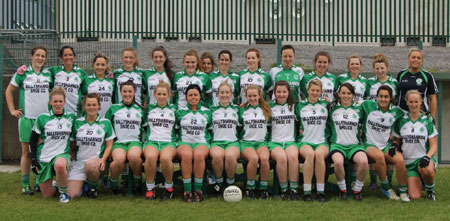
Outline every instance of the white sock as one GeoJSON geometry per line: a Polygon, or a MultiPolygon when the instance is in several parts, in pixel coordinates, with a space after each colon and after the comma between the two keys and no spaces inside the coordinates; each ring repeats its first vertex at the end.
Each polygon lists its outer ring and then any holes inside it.
{"type": "Polygon", "coordinates": [[[346,191],[346,183],[345,178],[344,180],[338,181],[337,180],[337,185],[338,185],[340,190],[342,191],[346,191]]]}
{"type": "Polygon", "coordinates": [[[155,186],[155,182],[154,181],[151,183],[146,182],[146,186],[148,191],[149,191],[153,190],[155,186]]]}
{"type": "Polygon", "coordinates": [[[363,186],[364,186],[364,182],[362,181],[356,180],[355,186],[353,187],[353,191],[358,192],[360,192],[361,191],[363,186]]]}
{"type": "Polygon", "coordinates": [[[303,184],[303,188],[304,192],[309,191],[311,191],[312,185],[310,184],[303,184]]]}
{"type": "Polygon", "coordinates": [[[325,184],[323,183],[318,183],[316,184],[317,186],[317,191],[320,192],[324,192],[325,184]]]}

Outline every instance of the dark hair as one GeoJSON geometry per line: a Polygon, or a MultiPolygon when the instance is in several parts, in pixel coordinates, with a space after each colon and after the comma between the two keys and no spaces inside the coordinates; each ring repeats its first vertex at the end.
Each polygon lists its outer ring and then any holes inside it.
{"type": "Polygon", "coordinates": [[[355,90],[352,84],[348,83],[343,83],[343,84],[339,86],[338,90],[334,95],[335,99],[334,100],[335,103],[339,102],[339,97],[338,95],[342,87],[346,87],[352,94],[354,96],[356,95],[355,90]]]}
{"type": "Polygon", "coordinates": [[[69,46],[68,45],[61,47],[61,48],[59,52],[59,57],[62,58],[64,53],[65,48],[66,49],[70,49],[72,51],[74,58],[76,55],[72,46],[69,46]]]}
{"type": "Polygon", "coordinates": [[[37,50],[44,50],[47,55],[47,50],[44,46],[40,45],[36,45],[38,46],[34,46],[31,50],[31,55],[34,55],[37,50]]]}
{"type": "MultiPolygon", "coordinates": [[[[288,105],[290,111],[292,111],[292,107],[294,106],[294,99],[292,97],[290,87],[288,82],[283,80],[279,80],[281,81],[277,81],[275,84],[273,92],[275,95],[277,87],[285,86],[288,90],[289,94],[288,95],[287,101],[288,105]]],[[[276,100],[276,95],[275,97],[275,102],[276,100]]]]}
{"type": "Polygon", "coordinates": [[[328,61],[328,63],[332,64],[330,63],[332,63],[330,54],[329,53],[324,51],[319,51],[321,52],[317,52],[314,59],[314,62],[315,64],[320,56],[324,56],[327,57],[328,61]]]}
{"type": "Polygon", "coordinates": [[[163,46],[157,46],[159,47],[154,48],[151,53],[152,59],[155,52],[158,51],[162,52],[166,59],[163,65],[164,66],[164,70],[166,74],[170,81],[171,82],[173,82],[173,70],[172,72],[173,65],[171,61],[168,56],[168,54],[166,50],[163,46]]]}
{"type": "Polygon", "coordinates": [[[193,89],[198,90],[198,91],[200,94],[201,96],[202,91],[201,93],[201,89],[199,85],[195,84],[190,84],[185,90],[185,96],[187,100],[187,95],[189,90],[193,89]]]}
{"type": "Polygon", "coordinates": [[[86,104],[88,98],[95,98],[97,100],[99,107],[101,103],[100,102],[100,96],[96,93],[90,93],[88,94],[84,97],[82,102],[83,106],[83,108],[86,104]]]}
{"type": "Polygon", "coordinates": [[[289,49],[293,50],[293,51],[295,55],[295,50],[293,46],[291,45],[284,45],[281,47],[280,56],[284,50],[289,50],[289,49]]]}
{"type": "Polygon", "coordinates": [[[386,85],[383,85],[379,87],[377,91],[377,97],[378,95],[379,94],[381,90],[385,90],[388,91],[390,98],[391,99],[390,103],[396,103],[396,101],[394,97],[393,96],[393,90],[390,86],[386,85]]]}
{"type": "Polygon", "coordinates": [[[92,64],[93,62],[93,66],[97,60],[97,59],[102,58],[106,60],[106,66],[107,64],[106,68],[105,75],[107,75],[107,73],[111,71],[111,69],[108,63],[109,63],[109,59],[107,58],[105,54],[99,53],[97,53],[94,58],[92,64]]]}
{"type": "Polygon", "coordinates": [[[221,50],[218,55],[218,59],[220,59],[220,56],[223,54],[228,54],[231,62],[232,60],[232,53],[228,50],[221,50]]]}
{"type": "MultiPolygon", "coordinates": [[[[200,58],[202,61],[202,66],[203,64],[203,59],[210,59],[212,64],[212,71],[214,71],[215,66],[216,68],[216,64],[215,62],[212,54],[208,52],[204,52],[204,54],[203,52],[200,58]]],[[[201,71],[206,71],[204,70],[201,71]]],[[[203,69],[203,67],[201,68],[203,69]]]]}
{"type": "Polygon", "coordinates": [[[129,79],[131,80],[127,80],[127,81],[122,83],[121,85],[120,83],[120,91],[122,91],[123,86],[132,86],[135,92],[136,92],[136,86],[133,81],[134,80],[129,79]]]}

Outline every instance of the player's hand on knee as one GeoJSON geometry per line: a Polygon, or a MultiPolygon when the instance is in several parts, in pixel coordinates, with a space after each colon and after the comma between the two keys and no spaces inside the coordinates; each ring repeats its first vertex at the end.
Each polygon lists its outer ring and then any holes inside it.
{"type": "Polygon", "coordinates": [[[425,168],[428,167],[428,166],[430,162],[430,158],[427,156],[425,156],[420,160],[419,165],[421,168],[425,168]]]}

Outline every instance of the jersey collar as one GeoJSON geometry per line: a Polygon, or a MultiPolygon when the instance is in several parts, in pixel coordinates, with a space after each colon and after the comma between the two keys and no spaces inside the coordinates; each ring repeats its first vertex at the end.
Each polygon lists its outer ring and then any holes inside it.
{"type": "Polygon", "coordinates": [[[388,78],[386,81],[382,82],[378,77],[379,76],[375,76],[375,79],[379,82],[384,83],[385,82],[389,82],[393,80],[393,79],[392,75],[387,73],[386,76],[387,74],[388,78]]]}
{"type": "Polygon", "coordinates": [[[224,75],[220,70],[219,68],[215,73],[224,77],[226,77],[234,73],[230,70],[229,69],[227,75],[224,75]]]}
{"type": "Polygon", "coordinates": [[[350,108],[356,105],[356,104],[353,100],[351,104],[352,105],[347,106],[349,107],[344,107],[339,101],[336,106],[339,107],[341,107],[345,109],[350,108]]]}
{"type": "MultiPolygon", "coordinates": [[[[51,116],[56,116],[53,111],[52,108],[50,108],[49,113],[51,116]]],[[[68,113],[67,112],[64,108],[62,116],[64,116],[68,113]]]]}
{"type": "Polygon", "coordinates": [[[132,67],[134,68],[130,71],[125,70],[124,66],[123,65],[119,67],[125,72],[137,72],[136,66],[134,67],[132,67]]]}
{"type": "Polygon", "coordinates": [[[231,106],[232,106],[232,105],[231,101],[227,106],[223,106],[219,101],[218,104],[219,109],[221,107],[226,109],[227,108],[231,106]]]}
{"type": "MultiPolygon", "coordinates": [[[[202,109],[200,108],[202,107],[200,103],[200,102],[196,105],[197,107],[197,111],[194,111],[192,112],[196,112],[202,109]]],[[[190,102],[187,102],[187,106],[190,111],[192,111],[191,106],[189,103],[190,102]]]]}
{"type": "Polygon", "coordinates": [[[94,122],[93,123],[89,123],[89,121],[87,119],[87,113],[84,113],[84,117],[83,115],[84,119],[84,121],[90,125],[94,124],[94,123],[99,121],[101,118],[99,114],[97,112],[97,116],[94,122]]]}
{"type": "Polygon", "coordinates": [[[350,76],[352,75],[348,72],[346,72],[347,77],[351,80],[354,81],[361,79],[361,74],[360,72],[355,80],[352,80],[354,79],[350,76]]]}
{"type": "Polygon", "coordinates": [[[255,71],[253,72],[250,71],[248,67],[244,70],[247,72],[251,74],[255,73],[259,73],[263,71],[261,70],[263,69],[259,68],[255,71]]]}
{"type": "Polygon", "coordinates": [[[183,71],[183,73],[184,75],[190,77],[194,76],[199,74],[200,71],[198,69],[193,73],[195,74],[189,75],[187,73],[185,68],[183,71]]]}

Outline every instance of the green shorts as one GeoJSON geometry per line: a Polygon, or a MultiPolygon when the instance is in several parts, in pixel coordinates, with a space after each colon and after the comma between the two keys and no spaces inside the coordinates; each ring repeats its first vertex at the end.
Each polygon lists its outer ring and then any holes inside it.
{"type": "Polygon", "coordinates": [[[171,147],[175,149],[176,149],[176,145],[175,142],[168,142],[152,141],[147,141],[146,143],[145,141],[144,150],[145,148],[145,147],[150,146],[155,147],[158,151],[162,151],[163,149],[167,147],[171,147]]]}
{"type": "Polygon", "coordinates": [[[19,141],[22,142],[29,142],[34,124],[35,123],[35,119],[32,119],[26,118],[23,116],[19,119],[18,124],[19,122],[19,141]]]}
{"type": "MultiPolygon", "coordinates": [[[[418,177],[420,178],[421,176],[419,172],[419,163],[421,159],[420,157],[419,159],[417,159],[413,162],[407,165],[406,164],[407,173],[407,177],[418,177]]],[[[435,168],[435,172],[437,168],[437,162],[435,157],[434,155],[431,159],[433,161],[435,168]]]]}
{"type": "Polygon", "coordinates": [[[141,150],[143,149],[142,142],[136,141],[130,141],[132,142],[115,143],[114,144],[112,147],[112,151],[113,150],[117,148],[119,148],[125,150],[125,152],[129,152],[128,151],[132,146],[136,146],[140,148],[141,150]]]}
{"type": "Polygon", "coordinates": [[[251,148],[255,150],[259,149],[261,147],[268,147],[268,143],[264,141],[261,142],[257,141],[241,141],[240,144],[240,149],[241,153],[245,148],[251,148]]]}
{"type": "Polygon", "coordinates": [[[272,151],[274,148],[279,147],[283,149],[284,150],[285,150],[289,147],[291,146],[295,146],[297,149],[298,147],[296,142],[268,142],[268,145],[269,151],[272,151]]]}
{"type": "Polygon", "coordinates": [[[380,150],[384,153],[387,153],[391,145],[391,143],[388,143],[386,147],[382,149],[379,148],[372,144],[370,144],[364,143],[363,147],[365,151],[366,150],[370,147],[374,147],[380,150]]]}
{"type": "Polygon", "coordinates": [[[360,145],[343,145],[332,143],[330,149],[330,155],[331,157],[334,152],[338,152],[342,154],[343,154],[344,158],[348,160],[352,160],[354,154],[355,154],[360,151],[365,152],[363,147],[360,145]]]}
{"type": "Polygon", "coordinates": [[[329,150],[329,144],[327,142],[316,144],[308,142],[299,142],[298,145],[299,149],[300,149],[304,146],[308,145],[311,146],[314,151],[320,146],[326,146],[329,150]]]}
{"type": "Polygon", "coordinates": [[[40,171],[39,169],[39,174],[36,179],[36,183],[39,184],[40,184],[50,179],[51,179],[56,175],[54,169],[54,164],[56,160],[56,159],[61,157],[66,159],[68,166],[69,158],[69,154],[67,153],[62,153],[64,154],[59,154],[53,158],[50,162],[45,163],[43,162],[39,162],[39,164],[41,167],[40,171]]]}
{"type": "Polygon", "coordinates": [[[208,147],[206,148],[210,149],[210,144],[208,143],[192,143],[182,142],[178,142],[178,147],[184,145],[191,147],[193,149],[198,148],[196,147],[203,146],[201,145],[208,147]]]}
{"type": "Polygon", "coordinates": [[[239,149],[240,149],[240,145],[239,142],[235,141],[234,142],[232,141],[214,141],[212,142],[211,143],[211,148],[216,146],[222,148],[223,150],[227,150],[229,148],[234,146],[238,148],[239,149]]]}

